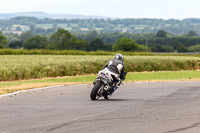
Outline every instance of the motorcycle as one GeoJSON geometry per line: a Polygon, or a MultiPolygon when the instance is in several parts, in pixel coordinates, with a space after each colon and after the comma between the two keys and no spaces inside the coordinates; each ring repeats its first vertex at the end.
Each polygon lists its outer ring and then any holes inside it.
{"type": "Polygon", "coordinates": [[[94,87],[93,87],[91,92],[90,95],[91,100],[97,100],[101,97],[105,97],[103,98],[106,99],[106,100],[110,98],[114,91],[116,91],[121,84],[122,84],[122,80],[118,81],[120,82],[115,82],[114,79],[115,78],[111,73],[110,75],[110,71],[108,69],[104,69],[100,71],[99,71],[98,75],[96,79],[93,84],[94,84],[94,87]]]}

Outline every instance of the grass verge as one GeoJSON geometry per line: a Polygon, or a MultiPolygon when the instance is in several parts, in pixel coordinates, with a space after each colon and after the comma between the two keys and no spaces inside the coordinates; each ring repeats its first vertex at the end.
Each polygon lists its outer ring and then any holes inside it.
{"type": "MultiPolygon", "coordinates": [[[[92,83],[93,81],[96,77],[96,75],[86,75],[84,76],[73,76],[65,77],[49,78],[33,80],[14,81],[12,82],[0,82],[0,95],[15,92],[20,90],[24,90],[34,88],[50,86],[57,85],[62,85],[77,84],[92,83]]],[[[154,81],[152,82],[163,81],[175,81],[179,80],[188,81],[200,80],[200,71],[165,71],[161,72],[136,72],[128,73],[126,80],[126,82],[149,82],[154,81]]]]}

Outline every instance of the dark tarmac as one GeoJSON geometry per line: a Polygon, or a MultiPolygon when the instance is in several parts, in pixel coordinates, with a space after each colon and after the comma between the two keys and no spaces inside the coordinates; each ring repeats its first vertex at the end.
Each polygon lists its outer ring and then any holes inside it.
{"type": "Polygon", "coordinates": [[[91,101],[89,97],[92,85],[85,85],[65,86],[55,87],[47,89],[32,90],[14,95],[0,97],[0,133],[200,133],[200,82],[194,81],[188,82],[169,82],[147,83],[127,83],[121,86],[113,95],[110,100],[101,99],[98,101],[91,101]]]}

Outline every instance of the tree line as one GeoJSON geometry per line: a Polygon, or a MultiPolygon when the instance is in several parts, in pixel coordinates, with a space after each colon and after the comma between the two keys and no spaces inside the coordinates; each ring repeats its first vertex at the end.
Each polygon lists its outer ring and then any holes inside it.
{"type": "Polygon", "coordinates": [[[185,34],[191,30],[192,30],[196,31],[200,36],[200,31],[197,29],[200,29],[200,19],[187,19],[181,20],[171,19],[167,20],[159,19],[50,19],[48,18],[44,19],[40,19],[33,17],[18,17],[7,20],[1,20],[0,18],[0,29],[4,31],[13,30],[13,25],[19,25],[17,28],[16,26],[14,30],[19,31],[24,29],[19,26],[21,25],[26,26],[28,26],[31,30],[31,31],[35,30],[37,33],[48,34],[49,32],[53,33],[55,29],[62,28],[67,29],[72,33],[86,33],[90,31],[96,30],[100,32],[107,33],[117,33],[115,32],[122,33],[120,32],[137,33],[141,34],[148,33],[155,33],[159,30],[164,30],[170,33],[177,34],[185,34]],[[46,30],[51,29],[48,31],[46,30]]]}
{"type": "Polygon", "coordinates": [[[100,50],[105,51],[119,50],[126,51],[136,51],[137,45],[134,40],[133,40],[126,38],[122,38],[117,41],[115,45],[111,43],[105,43],[99,38],[93,38],[92,40],[88,41],[84,39],[79,39],[73,35],[67,30],[63,29],[59,29],[57,32],[48,37],[43,36],[30,32],[26,32],[19,36],[19,40],[13,40],[8,43],[7,39],[2,33],[0,36],[0,48],[10,48],[17,49],[22,48],[30,50],[33,49],[41,49],[60,50],[75,50],[92,51],[96,51],[100,50]]]}
{"type": "Polygon", "coordinates": [[[186,34],[181,36],[177,35],[170,34],[163,30],[159,30],[158,32],[154,33],[142,34],[120,33],[115,33],[111,34],[105,33],[100,33],[100,34],[95,31],[85,34],[71,34],[68,30],[62,29],[58,29],[55,33],[46,35],[42,35],[36,34],[30,31],[24,33],[20,35],[5,36],[1,31],[0,34],[0,48],[24,49],[29,49],[27,50],[36,49],[40,49],[63,50],[75,50],[92,51],[96,51],[100,50],[105,51],[132,51],[165,52],[200,52],[200,38],[195,31],[191,31],[186,34]]]}

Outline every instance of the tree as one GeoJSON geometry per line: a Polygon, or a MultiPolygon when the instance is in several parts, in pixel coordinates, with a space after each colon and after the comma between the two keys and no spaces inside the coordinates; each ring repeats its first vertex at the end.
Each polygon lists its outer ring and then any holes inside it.
{"type": "Polygon", "coordinates": [[[177,45],[176,50],[179,52],[187,52],[188,51],[187,47],[186,47],[182,44],[178,46],[177,45]]]}
{"type": "Polygon", "coordinates": [[[0,44],[0,49],[2,49],[6,47],[4,45],[0,44]]]}
{"type": "Polygon", "coordinates": [[[191,52],[200,52],[200,44],[196,44],[198,45],[191,46],[187,49],[191,52]]]}
{"type": "Polygon", "coordinates": [[[87,34],[87,38],[85,38],[89,41],[94,40],[92,39],[98,38],[98,35],[96,30],[94,30],[92,31],[87,34]]]}
{"type": "Polygon", "coordinates": [[[187,52],[188,51],[186,46],[184,46],[181,42],[177,41],[173,41],[171,44],[171,45],[174,49],[175,50],[179,52],[187,52]]]}
{"type": "Polygon", "coordinates": [[[23,46],[23,42],[18,40],[10,42],[9,47],[9,48],[18,49],[22,47],[23,46]]]}
{"type": "Polygon", "coordinates": [[[198,36],[198,34],[194,31],[192,30],[188,32],[187,35],[187,36],[191,37],[198,36]]]}
{"type": "Polygon", "coordinates": [[[43,49],[47,46],[48,42],[46,38],[39,35],[35,35],[37,36],[34,36],[26,40],[23,44],[24,48],[27,49],[43,49]]]}
{"type": "Polygon", "coordinates": [[[69,33],[68,30],[61,29],[60,28],[57,32],[50,37],[50,45],[52,48],[54,44],[55,45],[54,48],[60,50],[69,49],[73,49],[73,43],[74,45],[77,40],[74,36],[69,33]]]}
{"type": "Polygon", "coordinates": [[[176,50],[172,49],[174,48],[170,46],[166,46],[166,48],[165,46],[166,52],[174,52],[176,50]]]}
{"type": "Polygon", "coordinates": [[[56,28],[49,28],[51,29],[47,29],[45,32],[45,34],[55,33],[57,30],[56,28]]]}
{"type": "Polygon", "coordinates": [[[8,43],[7,39],[2,33],[1,31],[0,33],[0,48],[4,48],[7,43],[8,43]]]}
{"type": "Polygon", "coordinates": [[[22,42],[34,36],[36,34],[32,33],[34,32],[29,31],[22,33],[19,37],[19,38],[22,42]]]}
{"type": "Polygon", "coordinates": [[[138,46],[135,42],[134,40],[127,38],[124,37],[118,40],[117,41],[115,45],[113,46],[113,50],[116,51],[121,51],[119,50],[124,51],[136,51],[138,47],[138,46]]]}
{"type": "Polygon", "coordinates": [[[151,52],[151,48],[150,47],[146,47],[146,45],[138,45],[137,51],[140,52],[147,52],[145,51],[151,52]]]}
{"type": "Polygon", "coordinates": [[[166,50],[165,46],[158,44],[154,45],[153,45],[151,49],[152,49],[152,52],[166,52],[166,50]]]}
{"type": "Polygon", "coordinates": [[[86,47],[88,43],[86,40],[82,39],[78,40],[73,43],[72,49],[77,50],[86,50],[86,47]]]}
{"type": "Polygon", "coordinates": [[[158,37],[164,38],[167,37],[167,32],[166,32],[163,30],[159,30],[156,35],[158,37]]]}
{"type": "Polygon", "coordinates": [[[43,34],[47,31],[45,29],[41,28],[36,28],[32,30],[31,31],[38,34],[43,34]]]}
{"type": "Polygon", "coordinates": [[[31,31],[35,29],[36,28],[35,24],[31,24],[33,23],[29,24],[30,29],[31,31]]]}
{"type": "Polygon", "coordinates": [[[105,51],[112,51],[112,48],[113,44],[111,43],[105,43],[103,49],[105,51]]]}
{"type": "Polygon", "coordinates": [[[96,38],[92,40],[89,44],[86,49],[87,51],[91,51],[104,50],[104,43],[101,39],[97,38],[96,38]]]}

